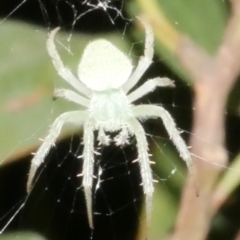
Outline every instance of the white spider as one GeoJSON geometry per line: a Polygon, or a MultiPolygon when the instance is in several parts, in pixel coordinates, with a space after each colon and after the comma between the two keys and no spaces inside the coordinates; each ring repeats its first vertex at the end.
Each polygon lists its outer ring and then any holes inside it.
{"type": "Polygon", "coordinates": [[[28,193],[30,191],[33,179],[37,169],[43,161],[59,135],[64,124],[73,124],[79,126],[83,126],[83,141],[84,147],[82,156],[83,160],[82,177],[82,184],[85,194],[89,226],[93,229],[92,204],[92,188],[93,182],[94,152],[94,130],[98,130],[98,140],[101,145],[109,145],[110,139],[106,132],[111,132],[120,131],[119,135],[113,139],[117,145],[122,145],[127,143],[129,135],[135,135],[138,154],[138,160],[140,167],[143,189],[146,199],[146,212],[148,227],[150,224],[152,205],[152,199],[154,190],[152,173],[150,165],[151,163],[148,152],[148,144],[145,132],[140,122],[147,119],[160,117],[169,135],[191,172],[193,172],[193,166],[190,153],[177,128],[173,119],[167,111],[160,106],[152,105],[144,105],[135,106],[133,102],[152,91],[157,87],[174,86],[173,82],[166,78],[159,77],[148,80],[138,88],[130,93],[129,92],[137,83],[152,62],[153,54],[153,46],[154,38],[152,29],[143,19],[138,18],[145,28],[146,34],[144,56],[141,57],[135,70],[132,72],[133,66],[131,60],[123,53],[107,40],[99,39],[89,43],[86,47],[78,67],[78,78],[75,78],[69,69],[64,66],[54,44],[54,38],[59,29],[58,27],[51,32],[47,41],[47,49],[48,53],[52,59],[53,64],[59,75],[73,87],[77,92],[66,89],[56,89],[54,93],[54,97],[62,97],[85,108],[85,110],[72,111],[61,114],[54,122],[51,127],[48,135],[36,153],[32,161],[27,186],[28,193]]]}

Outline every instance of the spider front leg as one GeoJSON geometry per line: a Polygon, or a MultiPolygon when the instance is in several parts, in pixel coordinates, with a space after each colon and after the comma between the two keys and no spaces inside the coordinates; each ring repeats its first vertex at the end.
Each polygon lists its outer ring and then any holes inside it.
{"type": "Polygon", "coordinates": [[[48,135],[44,140],[43,144],[42,144],[34,155],[34,157],[32,160],[29,174],[27,184],[27,192],[30,192],[32,184],[32,182],[38,168],[45,158],[51,148],[55,143],[56,140],[59,135],[64,124],[69,123],[71,123],[75,125],[80,125],[85,121],[87,114],[85,111],[71,111],[73,112],[68,112],[64,113],[57,118],[52,125],[50,129],[50,131],[48,135]]]}
{"type": "Polygon", "coordinates": [[[90,95],[92,91],[88,88],[74,76],[70,70],[64,66],[62,61],[57,51],[54,43],[54,39],[57,33],[60,29],[61,28],[54,28],[56,29],[52,30],[47,41],[47,43],[46,45],[48,53],[52,59],[53,64],[59,75],[72,86],[82,94],[85,96],[89,96],[90,95]]]}
{"type": "Polygon", "coordinates": [[[138,99],[147,94],[150,92],[154,91],[156,87],[173,87],[175,86],[174,82],[170,80],[171,79],[165,77],[163,78],[158,77],[156,78],[147,80],[145,83],[138,88],[132,92],[127,96],[129,101],[129,102],[133,102],[138,99]]]}
{"type": "Polygon", "coordinates": [[[154,189],[153,182],[152,171],[150,166],[151,162],[149,158],[148,149],[148,145],[144,129],[140,123],[137,119],[134,118],[128,121],[129,128],[132,134],[136,136],[137,145],[138,157],[138,162],[139,162],[142,181],[143,190],[145,195],[146,201],[146,211],[147,223],[148,227],[150,227],[151,219],[152,205],[152,201],[154,189]]]}
{"type": "Polygon", "coordinates": [[[132,74],[128,80],[123,86],[123,90],[126,94],[131,90],[133,86],[135,86],[140,79],[144,73],[148,68],[152,62],[153,55],[154,53],[153,49],[154,39],[153,31],[150,25],[143,19],[139,17],[136,18],[141,22],[145,29],[146,35],[145,43],[144,56],[141,57],[135,70],[132,74]]]}

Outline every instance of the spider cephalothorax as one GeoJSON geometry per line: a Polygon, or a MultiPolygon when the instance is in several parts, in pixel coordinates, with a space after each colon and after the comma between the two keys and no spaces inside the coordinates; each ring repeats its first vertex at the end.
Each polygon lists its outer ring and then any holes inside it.
{"type": "Polygon", "coordinates": [[[49,133],[33,158],[30,170],[27,187],[28,191],[30,191],[33,178],[39,165],[41,164],[58,137],[64,124],[73,124],[83,128],[83,141],[84,147],[82,157],[83,161],[82,175],[82,185],[84,189],[86,201],[88,218],[90,227],[93,229],[92,203],[93,167],[94,169],[94,130],[98,130],[98,142],[103,145],[108,145],[111,139],[105,132],[111,132],[120,131],[119,135],[113,139],[116,145],[122,145],[128,142],[129,134],[134,135],[136,139],[138,158],[141,173],[143,190],[146,197],[146,212],[148,225],[150,223],[152,204],[152,198],[154,190],[152,173],[148,151],[148,145],[145,132],[140,122],[141,120],[160,117],[169,135],[179,152],[181,157],[185,160],[189,169],[193,172],[193,167],[190,153],[177,128],[174,121],[170,115],[163,107],[154,105],[143,105],[135,106],[133,102],[152,91],[157,87],[174,86],[173,82],[167,78],[156,78],[147,80],[145,83],[135,90],[129,93],[139,80],[152,62],[153,54],[153,44],[154,40],[152,28],[142,19],[138,18],[145,27],[146,35],[144,54],[140,59],[137,66],[132,73],[133,68],[131,60],[123,53],[108,41],[102,39],[96,40],[88,44],[85,49],[78,68],[78,79],[73,75],[69,69],[64,66],[54,44],[54,38],[59,28],[52,31],[47,41],[47,50],[59,75],[73,87],[75,91],[64,89],[56,89],[54,93],[54,97],[61,97],[84,107],[84,110],[66,112],[62,114],[55,120],[50,129],[49,133]]]}

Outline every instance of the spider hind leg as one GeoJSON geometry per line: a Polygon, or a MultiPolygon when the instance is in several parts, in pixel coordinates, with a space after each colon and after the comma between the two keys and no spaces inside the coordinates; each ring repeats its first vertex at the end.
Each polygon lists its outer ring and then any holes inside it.
{"type": "Polygon", "coordinates": [[[84,191],[87,208],[87,212],[89,225],[92,230],[93,228],[93,221],[92,200],[92,190],[93,182],[94,162],[94,131],[93,125],[91,121],[86,121],[84,125],[84,132],[83,141],[84,145],[83,154],[83,165],[82,174],[81,174],[83,178],[82,180],[82,184],[84,191]]]}
{"type": "Polygon", "coordinates": [[[148,149],[148,143],[147,141],[145,132],[142,126],[138,120],[134,118],[132,118],[129,122],[129,129],[131,133],[135,135],[137,143],[138,159],[141,175],[142,181],[143,191],[145,195],[146,210],[147,226],[149,229],[151,225],[151,224],[152,202],[154,190],[152,173],[151,166],[150,167],[151,162],[149,158],[148,149]]]}
{"type": "Polygon", "coordinates": [[[43,161],[53,145],[55,144],[55,142],[59,135],[63,126],[67,123],[76,124],[80,125],[81,124],[85,121],[86,117],[86,112],[82,111],[73,111],[71,112],[66,112],[62,114],[55,120],[50,129],[48,136],[45,138],[43,143],[34,155],[34,157],[32,160],[29,174],[27,184],[27,192],[31,192],[30,191],[32,187],[32,182],[38,168],[43,161]]]}

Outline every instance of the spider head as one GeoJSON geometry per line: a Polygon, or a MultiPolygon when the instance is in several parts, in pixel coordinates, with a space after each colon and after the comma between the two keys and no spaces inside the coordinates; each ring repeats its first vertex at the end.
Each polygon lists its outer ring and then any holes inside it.
{"type": "Polygon", "coordinates": [[[88,44],[85,49],[81,60],[78,67],[78,76],[81,81],[89,88],[95,91],[103,91],[109,89],[117,89],[121,87],[128,79],[132,71],[133,66],[131,60],[123,53],[117,48],[108,41],[102,39],[98,39],[88,44]]]}
{"type": "Polygon", "coordinates": [[[101,125],[105,131],[115,131],[120,129],[122,125],[124,125],[130,117],[132,117],[131,105],[128,100],[126,94],[120,89],[109,89],[99,92],[94,92],[91,99],[89,108],[90,116],[94,119],[97,124],[97,126],[101,125]]]}

